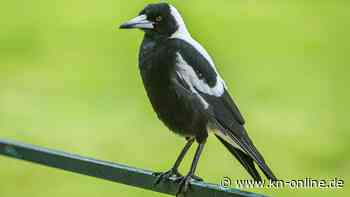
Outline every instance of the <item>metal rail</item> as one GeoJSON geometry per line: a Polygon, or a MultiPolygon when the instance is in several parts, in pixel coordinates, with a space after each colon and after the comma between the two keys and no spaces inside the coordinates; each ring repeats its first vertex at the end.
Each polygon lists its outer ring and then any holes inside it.
{"type": "MultiPolygon", "coordinates": [[[[98,160],[68,153],[13,141],[0,139],[0,155],[4,155],[13,158],[27,161],[72,172],[90,176],[98,178],[128,185],[166,194],[175,195],[178,187],[177,183],[173,182],[172,179],[163,181],[157,185],[154,184],[157,178],[152,171],[140,169],[110,162],[98,160]]],[[[186,196],[197,197],[262,197],[262,195],[248,192],[241,191],[237,189],[229,188],[225,188],[221,186],[204,182],[193,181],[186,196]]]]}

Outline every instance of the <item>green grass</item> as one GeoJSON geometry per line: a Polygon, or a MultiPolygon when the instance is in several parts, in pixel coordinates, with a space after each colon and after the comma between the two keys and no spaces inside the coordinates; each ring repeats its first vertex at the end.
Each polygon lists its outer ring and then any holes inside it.
{"type": "MultiPolygon", "coordinates": [[[[170,132],[158,121],[149,104],[139,76],[137,65],[137,53],[143,32],[117,30],[118,25],[137,14],[148,1],[67,1],[49,1],[37,0],[32,2],[8,1],[2,3],[0,17],[0,137],[14,139],[25,142],[153,170],[164,170],[168,169],[184,144],[183,140],[170,132]]],[[[343,196],[350,195],[347,185],[350,175],[348,103],[350,97],[349,88],[350,4],[346,1],[217,1],[172,1],[182,13],[193,36],[205,46],[214,58],[218,68],[246,118],[250,135],[278,177],[285,180],[306,178],[329,179],[336,177],[345,180],[345,189],[258,189],[248,190],[275,196],[343,196]]],[[[43,197],[80,196],[164,196],[159,194],[68,173],[0,157],[0,197],[29,196],[43,197]]],[[[228,176],[234,179],[245,179],[250,178],[240,165],[214,138],[210,138],[198,168],[198,174],[210,182],[219,183],[222,177],[228,176]]],[[[182,171],[187,171],[194,150],[186,159],[182,171]]]]}

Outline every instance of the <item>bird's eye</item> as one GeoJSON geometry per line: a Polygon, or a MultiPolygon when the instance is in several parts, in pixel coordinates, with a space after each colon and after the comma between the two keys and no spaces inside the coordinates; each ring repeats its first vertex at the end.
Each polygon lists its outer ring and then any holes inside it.
{"type": "Polygon", "coordinates": [[[162,21],[163,17],[162,19],[162,16],[158,16],[154,19],[158,22],[162,21]]]}

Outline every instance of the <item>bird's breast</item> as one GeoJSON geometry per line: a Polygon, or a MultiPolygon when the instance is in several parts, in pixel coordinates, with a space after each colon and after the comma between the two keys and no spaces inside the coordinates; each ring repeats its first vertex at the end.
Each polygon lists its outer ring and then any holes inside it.
{"type": "Polygon", "coordinates": [[[141,78],[142,76],[143,83],[152,106],[158,117],[169,129],[184,136],[195,135],[199,128],[206,124],[202,119],[197,109],[194,108],[190,99],[179,96],[172,79],[176,72],[177,58],[177,51],[165,44],[164,43],[160,45],[156,43],[148,42],[144,41],[140,49],[139,63],[141,78]]]}

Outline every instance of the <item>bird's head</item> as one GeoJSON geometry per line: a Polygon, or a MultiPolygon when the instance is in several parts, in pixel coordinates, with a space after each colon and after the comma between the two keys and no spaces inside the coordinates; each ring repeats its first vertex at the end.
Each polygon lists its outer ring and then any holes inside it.
{"type": "Polygon", "coordinates": [[[144,31],[149,35],[155,35],[165,37],[169,37],[175,33],[179,31],[183,31],[187,32],[185,25],[181,16],[175,7],[166,3],[158,3],[156,4],[149,4],[140,12],[138,16],[126,22],[119,27],[122,29],[129,29],[136,28],[140,29],[144,31]]]}

